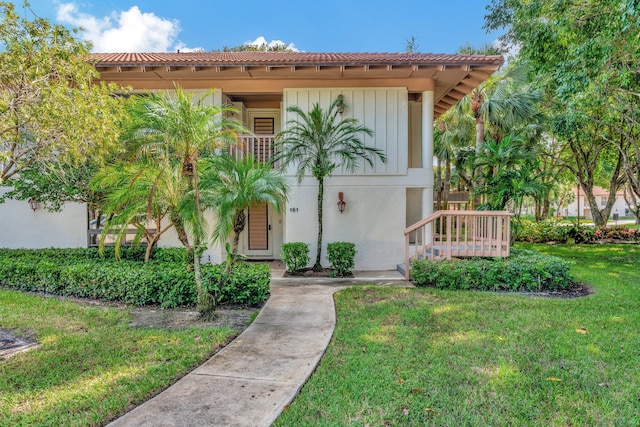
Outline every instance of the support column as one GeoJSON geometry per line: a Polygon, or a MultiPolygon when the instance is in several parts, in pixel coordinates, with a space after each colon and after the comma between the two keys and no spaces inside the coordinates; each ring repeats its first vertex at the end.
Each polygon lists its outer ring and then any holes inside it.
{"type": "Polygon", "coordinates": [[[423,218],[433,213],[433,190],[434,182],[433,159],[433,147],[434,143],[433,139],[434,113],[434,91],[423,91],[422,97],[422,168],[427,170],[427,181],[422,191],[422,218],[423,218]]]}

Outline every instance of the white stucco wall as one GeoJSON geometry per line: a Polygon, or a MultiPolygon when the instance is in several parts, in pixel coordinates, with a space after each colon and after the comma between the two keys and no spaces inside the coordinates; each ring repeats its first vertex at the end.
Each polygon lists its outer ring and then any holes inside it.
{"type": "MultiPolygon", "coordinates": [[[[382,270],[395,269],[398,264],[403,262],[404,250],[403,239],[406,217],[406,189],[401,185],[385,185],[378,179],[380,185],[371,186],[350,182],[354,180],[343,178],[329,178],[325,183],[323,219],[323,234],[322,263],[326,266],[330,265],[326,259],[326,245],[331,242],[344,241],[355,243],[357,252],[355,262],[357,270],[382,270]],[[337,205],[339,192],[343,192],[346,205],[344,213],[340,214],[337,205]]],[[[285,242],[301,241],[310,244],[311,265],[315,262],[317,242],[317,182],[312,179],[305,179],[301,186],[292,186],[286,213],[285,242]]]]}
{"type": "MultiPolygon", "coordinates": [[[[87,211],[85,205],[76,203],[65,205],[61,212],[49,212],[41,208],[33,211],[27,201],[8,200],[0,205],[0,247],[9,248],[23,248],[32,249],[52,247],[64,248],[87,247],[87,211]]],[[[0,187],[0,193],[5,193],[8,189],[0,187]]]]}

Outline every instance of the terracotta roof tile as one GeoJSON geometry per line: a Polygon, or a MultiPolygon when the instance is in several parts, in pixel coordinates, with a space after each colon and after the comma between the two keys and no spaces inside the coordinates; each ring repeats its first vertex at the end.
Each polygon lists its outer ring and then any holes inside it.
{"type": "Polygon", "coordinates": [[[462,55],[452,54],[412,53],[317,53],[295,52],[205,52],[201,53],[95,53],[90,56],[99,65],[162,65],[166,64],[175,65],[274,65],[330,65],[393,64],[416,65],[481,64],[501,64],[505,61],[502,56],[462,55]]]}

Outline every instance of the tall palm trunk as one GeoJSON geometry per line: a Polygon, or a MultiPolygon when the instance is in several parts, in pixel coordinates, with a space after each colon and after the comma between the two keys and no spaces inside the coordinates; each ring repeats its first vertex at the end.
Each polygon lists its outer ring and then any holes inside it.
{"type": "Polygon", "coordinates": [[[318,178],[318,197],[317,201],[318,211],[318,227],[317,250],[316,260],[312,270],[317,272],[322,270],[321,261],[322,244],[323,224],[323,204],[324,182],[324,178],[318,178]]]}

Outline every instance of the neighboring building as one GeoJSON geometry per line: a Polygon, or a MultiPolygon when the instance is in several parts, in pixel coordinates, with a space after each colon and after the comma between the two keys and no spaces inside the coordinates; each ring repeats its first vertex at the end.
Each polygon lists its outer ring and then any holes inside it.
{"type": "MultiPolygon", "coordinates": [[[[582,218],[589,219],[593,219],[590,206],[583,189],[575,185],[572,189],[574,200],[565,207],[560,207],[559,214],[563,216],[577,217],[578,215],[582,218]]],[[[611,216],[617,214],[621,217],[630,215],[629,208],[625,200],[623,191],[617,191],[615,202],[611,210],[611,216]]],[[[600,209],[605,208],[609,195],[609,191],[600,187],[593,187],[593,193],[598,203],[600,209]]]]}
{"type": "MultiPolygon", "coordinates": [[[[356,269],[392,269],[404,260],[404,228],[433,212],[433,121],[498,69],[503,63],[503,57],[491,56],[397,53],[224,52],[220,53],[158,53],[94,54],[92,58],[103,81],[130,87],[135,91],[172,91],[176,84],[198,96],[215,89],[209,100],[214,104],[232,103],[239,109],[242,121],[260,138],[248,137],[243,139],[246,148],[256,154],[268,152],[274,136],[293,118],[287,111],[288,106],[296,105],[308,112],[316,102],[326,109],[337,95],[342,95],[348,108],[344,113],[345,117],[354,117],[374,131],[374,136],[365,138],[366,144],[380,148],[389,157],[386,164],[377,161],[373,167],[364,165],[355,173],[338,170],[325,183],[324,242],[343,241],[355,242],[357,251],[356,269]],[[344,213],[337,211],[338,193],[343,193],[346,206],[344,213]]],[[[269,208],[255,209],[249,212],[248,226],[241,239],[241,252],[248,256],[259,258],[278,258],[282,242],[302,241],[310,244],[313,255],[317,233],[316,180],[306,177],[299,186],[293,178],[286,210],[279,215],[269,208]]],[[[0,207],[0,246],[35,247],[55,245],[56,237],[86,231],[87,225],[74,216],[65,224],[53,227],[46,212],[31,212],[26,201],[0,207]],[[45,234],[51,237],[44,245],[38,239],[21,237],[29,215],[35,215],[41,228],[32,232],[37,235],[45,234]],[[5,220],[9,215],[13,218],[8,229],[5,220]],[[15,237],[6,237],[10,231],[15,237]]],[[[214,247],[207,253],[213,262],[222,259],[222,248],[214,247]]],[[[83,246],[82,242],[61,240],[60,246],[83,246]]],[[[163,245],[173,244],[172,238],[164,238],[163,245]]]]}

